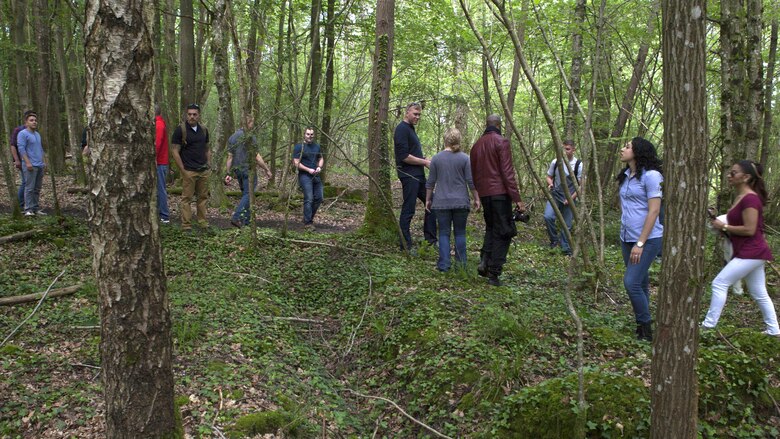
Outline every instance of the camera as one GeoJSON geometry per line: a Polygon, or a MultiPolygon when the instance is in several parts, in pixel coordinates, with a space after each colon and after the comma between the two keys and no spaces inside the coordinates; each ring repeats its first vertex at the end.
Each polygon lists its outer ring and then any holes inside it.
{"type": "Polygon", "coordinates": [[[525,223],[528,223],[530,220],[530,216],[528,212],[526,211],[520,211],[519,209],[515,209],[512,216],[513,221],[517,222],[518,221],[525,223]]]}

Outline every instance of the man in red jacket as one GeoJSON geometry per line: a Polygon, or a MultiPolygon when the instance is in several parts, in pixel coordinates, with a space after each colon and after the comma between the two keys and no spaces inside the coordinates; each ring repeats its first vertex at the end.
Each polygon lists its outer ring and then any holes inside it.
{"type": "Polygon", "coordinates": [[[157,170],[157,205],[159,218],[161,223],[166,224],[170,223],[169,216],[168,199],[167,195],[166,184],[167,176],[169,168],[169,148],[166,123],[161,115],[161,109],[159,105],[155,105],[155,142],[157,170]]]}
{"type": "Polygon", "coordinates": [[[501,286],[500,277],[512,237],[518,233],[513,219],[512,205],[514,204],[519,211],[525,211],[525,206],[521,199],[518,189],[509,141],[501,135],[501,117],[494,114],[488,117],[486,130],[471,149],[470,160],[473,179],[482,204],[485,223],[485,233],[480,255],[479,274],[488,278],[488,282],[494,286],[501,286]]]}

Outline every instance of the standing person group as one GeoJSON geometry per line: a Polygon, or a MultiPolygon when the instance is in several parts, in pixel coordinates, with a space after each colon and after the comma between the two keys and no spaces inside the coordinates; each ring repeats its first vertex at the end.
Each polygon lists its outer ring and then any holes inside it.
{"type": "Polygon", "coordinates": [[[765,325],[764,334],[780,336],[780,329],[773,302],[767,293],[765,270],[766,262],[774,259],[764,235],[763,206],[767,203],[768,196],[763,177],[763,168],[760,164],[747,160],[742,160],[732,166],[728,174],[729,184],[734,188],[736,197],[726,215],[727,223],[716,219],[711,220],[713,227],[726,233],[733,246],[734,256],[713,280],[711,287],[712,293],[710,305],[705,318],[701,325],[702,329],[713,329],[717,324],[726,301],[729,287],[744,278],[749,292],[761,311],[765,325]]]}

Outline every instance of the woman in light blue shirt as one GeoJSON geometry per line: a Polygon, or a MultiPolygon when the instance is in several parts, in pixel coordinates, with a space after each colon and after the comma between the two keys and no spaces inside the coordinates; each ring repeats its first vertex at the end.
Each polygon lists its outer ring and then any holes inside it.
{"type": "Polygon", "coordinates": [[[620,234],[622,253],[626,269],[624,276],[624,284],[633,307],[637,326],[636,335],[639,340],[652,341],[651,314],[650,316],[649,267],[661,250],[663,227],[659,221],[662,193],[662,162],[657,156],[654,145],[644,138],[635,137],[621,149],[620,161],[626,164],[626,168],[617,177],[622,215],[620,234]]]}

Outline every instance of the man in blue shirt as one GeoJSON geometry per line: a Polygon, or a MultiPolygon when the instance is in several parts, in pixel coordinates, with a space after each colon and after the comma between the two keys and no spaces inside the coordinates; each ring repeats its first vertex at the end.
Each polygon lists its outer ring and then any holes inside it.
{"type": "Polygon", "coordinates": [[[230,184],[233,174],[238,182],[242,193],[242,197],[231,219],[231,224],[239,228],[250,223],[250,191],[254,190],[257,180],[257,174],[253,178],[253,184],[249,186],[250,164],[248,157],[249,153],[255,151],[255,160],[259,168],[263,169],[267,177],[271,179],[271,171],[257,150],[258,144],[256,136],[253,132],[254,124],[254,118],[251,114],[245,117],[244,128],[239,128],[228,140],[228,153],[226,165],[227,172],[224,180],[226,184],[230,184]]]}
{"type": "MultiPolygon", "coordinates": [[[[426,201],[426,179],[424,169],[430,166],[430,161],[424,157],[419,139],[416,133],[415,126],[419,121],[422,107],[420,103],[414,102],[407,106],[403,121],[399,123],[394,132],[394,150],[398,177],[402,185],[403,202],[399,219],[399,224],[403,238],[400,244],[402,250],[412,250],[412,243],[410,225],[416,209],[416,205],[418,198],[424,205],[426,201]]],[[[431,246],[437,243],[436,219],[434,214],[426,210],[424,218],[424,238],[431,246]]]]}
{"type": "Polygon", "coordinates": [[[28,111],[25,116],[25,129],[19,132],[17,139],[17,143],[19,155],[23,162],[23,170],[25,173],[25,190],[24,203],[25,216],[46,215],[40,210],[39,199],[43,178],[45,165],[44,152],[40,134],[37,130],[38,123],[36,112],[28,111]]]}
{"type": "Polygon", "coordinates": [[[304,196],[303,211],[303,215],[304,227],[309,230],[314,231],[314,227],[313,220],[316,213],[323,200],[323,188],[320,173],[324,164],[324,158],[319,144],[313,142],[315,134],[314,127],[310,126],[305,128],[304,135],[304,142],[295,145],[292,157],[294,166],[298,171],[298,180],[304,196]]]}

